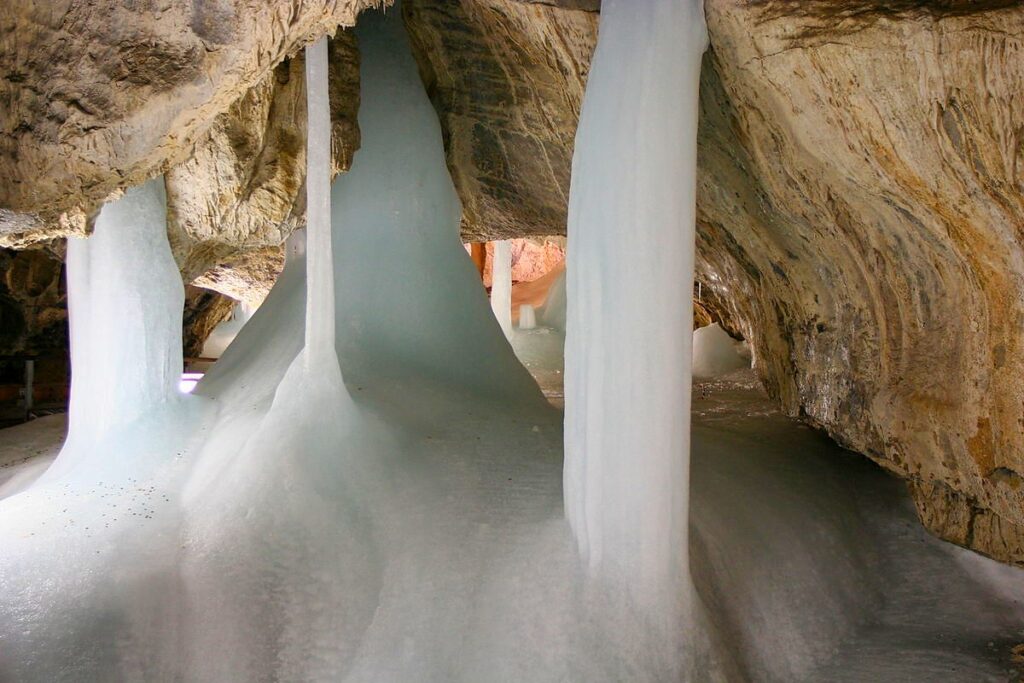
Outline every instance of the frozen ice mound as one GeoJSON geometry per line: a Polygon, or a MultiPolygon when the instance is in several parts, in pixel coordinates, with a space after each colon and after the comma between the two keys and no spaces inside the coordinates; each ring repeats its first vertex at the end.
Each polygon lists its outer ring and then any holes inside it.
{"type": "Polygon", "coordinates": [[[693,356],[692,371],[695,379],[708,379],[726,375],[736,370],[750,367],[750,356],[744,356],[743,343],[733,339],[717,322],[698,329],[693,334],[693,356]]]}

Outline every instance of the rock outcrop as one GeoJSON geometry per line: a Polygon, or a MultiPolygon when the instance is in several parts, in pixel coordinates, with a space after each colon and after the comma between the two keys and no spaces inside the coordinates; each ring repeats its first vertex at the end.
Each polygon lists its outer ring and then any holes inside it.
{"type": "Polygon", "coordinates": [[[44,249],[32,249],[20,251],[0,249],[0,356],[27,354],[31,355],[56,349],[67,349],[67,325],[66,292],[62,276],[62,264],[60,256],[44,249]]]}
{"type": "Polygon", "coordinates": [[[907,479],[922,520],[936,534],[1004,561],[1024,565],[1024,357],[1024,249],[1024,8],[1009,2],[815,2],[710,0],[706,7],[713,51],[705,59],[701,107],[698,271],[754,345],[758,368],[770,391],[789,412],[822,427],[843,444],[907,479]]]}
{"type": "Polygon", "coordinates": [[[133,185],[188,158],[193,145],[206,134],[215,118],[271,74],[276,65],[310,41],[343,25],[352,25],[360,9],[380,4],[379,0],[306,0],[268,3],[257,0],[197,0],[187,3],[158,0],[64,0],[40,3],[10,3],[0,15],[0,147],[0,206],[9,212],[0,217],[0,241],[23,244],[32,233],[31,225],[47,226],[47,238],[57,236],[63,223],[68,231],[84,229],[83,215],[116,189],[133,185]]]}

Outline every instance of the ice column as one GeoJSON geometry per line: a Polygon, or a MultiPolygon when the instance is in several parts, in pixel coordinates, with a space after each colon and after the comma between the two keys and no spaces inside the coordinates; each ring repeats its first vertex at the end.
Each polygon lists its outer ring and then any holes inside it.
{"type": "Polygon", "coordinates": [[[494,242],[492,274],[491,307],[506,337],[510,335],[512,330],[511,307],[511,291],[512,285],[511,262],[511,246],[509,241],[504,240],[494,242]]]}
{"type": "Polygon", "coordinates": [[[569,213],[567,270],[566,409],[564,488],[566,512],[590,573],[615,578],[650,597],[662,595],[688,581],[687,538],[692,287],[694,254],[696,143],[700,63],[707,41],[701,0],[606,0],[602,5],[600,37],[592,64],[575,145],[569,213]]]}
{"type": "Polygon", "coordinates": [[[125,192],[124,196],[104,206],[97,219],[94,234],[88,239],[69,239],[67,251],[67,264],[72,366],[69,443],[64,452],[93,445],[115,426],[126,424],[152,410],[156,405],[178,398],[177,387],[183,367],[181,318],[184,300],[182,281],[168,245],[166,233],[166,196],[162,176],[125,192]]]}
{"type": "Polygon", "coordinates": [[[334,356],[335,322],[334,280],[330,204],[331,196],[330,177],[331,133],[328,82],[328,39],[324,37],[306,48],[305,73],[307,89],[307,265],[306,332],[306,360],[312,367],[327,354],[334,356]]]}

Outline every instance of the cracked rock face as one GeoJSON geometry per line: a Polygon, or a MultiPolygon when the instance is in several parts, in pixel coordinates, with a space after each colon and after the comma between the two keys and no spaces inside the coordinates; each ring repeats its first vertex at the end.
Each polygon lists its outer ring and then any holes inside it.
{"type": "Polygon", "coordinates": [[[80,214],[88,212],[113,191],[137,183],[185,159],[216,118],[269,74],[275,65],[316,37],[332,32],[337,25],[352,25],[360,9],[379,4],[376,0],[300,0],[296,2],[265,2],[258,0],[55,0],[47,2],[13,2],[0,15],[0,153],[0,205],[10,213],[0,217],[0,237],[6,244],[25,243],[27,222],[49,226],[49,237],[55,237],[61,223],[84,227],[80,214]]]}
{"type": "Polygon", "coordinates": [[[758,367],[770,391],[790,411],[824,428],[839,441],[908,480],[922,521],[936,534],[1004,561],[1024,564],[1024,356],[1024,250],[1024,8],[1009,2],[793,2],[710,0],[706,9],[713,51],[706,57],[702,85],[700,148],[698,276],[731,306],[730,316],[754,343],[758,367]]]}

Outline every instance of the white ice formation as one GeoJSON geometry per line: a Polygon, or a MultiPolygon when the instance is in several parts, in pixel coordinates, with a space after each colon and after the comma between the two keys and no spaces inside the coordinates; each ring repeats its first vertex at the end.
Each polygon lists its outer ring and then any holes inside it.
{"type": "Polygon", "coordinates": [[[697,664],[680,661],[697,655],[688,554],[689,431],[692,312],[689,283],[693,280],[696,176],[696,140],[700,63],[708,40],[700,0],[611,0],[602,4],[600,39],[592,63],[576,138],[569,209],[567,268],[568,315],[565,354],[566,388],[564,491],[566,512],[590,575],[626,593],[640,607],[651,629],[662,633],[649,642],[674,642],[673,652],[653,651],[649,656],[667,671],[673,658],[684,668],[697,664]]]}
{"type": "Polygon", "coordinates": [[[491,306],[495,316],[506,336],[510,335],[512,331],[511,301],[512,297],[512,278],[511,245],[508,240],[494,241],[493,258],[491,299],[491,306]]]}
{"type": "Polygon", "coordinates": [[[701,379],[708,379],[718,377],[739,369],[751,367],[749,355],[743,353],[744,343],[734,340],[717,322],[694,331],[693,336],[693,377],[701,379]]]}
{"type": "Polygon", "coordinates": [[[518,328],[521,330],[528,330],[536,328],[537,322],[535,308],[529,304],[522,304],[519,309],[519,313],[518,328]]]}

